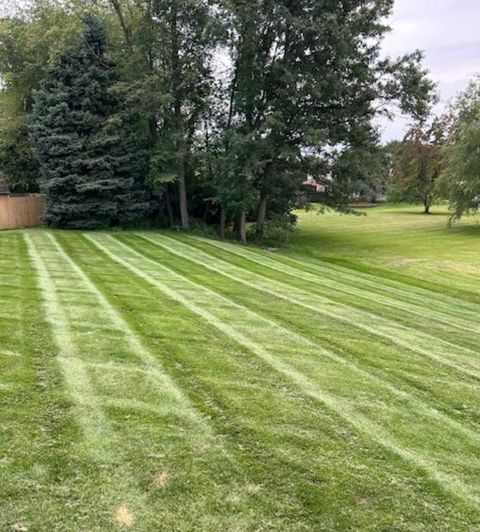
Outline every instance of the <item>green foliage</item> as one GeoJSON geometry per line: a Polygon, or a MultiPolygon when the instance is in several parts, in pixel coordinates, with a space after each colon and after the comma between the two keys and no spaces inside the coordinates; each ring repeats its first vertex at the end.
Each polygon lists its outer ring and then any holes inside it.
{"type": "Polygon", "coordinates": [[[388,185],[389,173],[389,160],[388,149],[380,145],[377,137],[373,136],[369,141],[357,146],[347,147],[338,157],[334,157],[335,161],[333,166],[332,181],[327,184],[327,193],[326,204],[333,207],[342,212],[351,212],[347,205],[356,199],[370,202],[384,196],[388,185]]]}
{"type": "Polygon", "coordinates": [[[12,190],[16,192],[38,192],[38,163],[35,158],[28,137],[28,123],[33,101],[33,90],[38,88],[41,81],[60,53],[68,47],[79,34],[79,20],[55,3],[41,2],[26,10],[27,16],[20,18],[14,16],[0,20],[0,70],[2,81],[0,100],[0,170],[6,174],[12,190]]]}
{"type": "MultiPolygon", "coordinates": [[[[269,217],[266,221],[263,228],[263,244],[274,246],[284,245],[289,242],[296,231],[297,217],[293,214],[289,215],[291,216],[287,218],[281,210],[279,215],[275,213],[275,206],[271,210],[269,217]]],[[[254,241],[258,229],[255,222],[248,227],[247,234],[248,241],[254,241]]]]}
{"type": "Polygon", "coordinates": [[[477,212],[480,204],[480,79],[473,81],[467,89],[456,101],[451,109],[453,123],[449,139],[444,151],[446,162],[446,167],[441,180],[441,187],[449,201],[453,214],[453,219],[458,221],[462,216],[477,212]]]}
{"type": "Polygon", "coordinates": [[[41,81],[55,62],[58,56],[78,38],[81,28],[80,20],[76,17],[72,16],[63,8],[55,3],[41,2],[28,12],[28,18],[6,18],[0,21],[0,70],[4,85],[3,90],[13,95],[8,107],[20,111],[30,112],[33,102],[33,95],[32,90],[38,88],[41,81]]]}
{"type": "Polygon", "coordinates": [[[26,114],[20,113],[11,115],[8,105],[8,93],[0,94],[0,169],[7,177],[8,183],[12,192],[19,193],[25,193],[38,192],[38,179],[39,169],[30,144],[26,114]]]}
{"type": "Polygon", "coordinates": [[[129,223],[143,218],[151,210],[142,181],[145,170],[144,163],[125,127],[115,115],[118,104],[109,92],[114,80],[112,72],[113,66],[105,57],[106,42],[103,29],[95,20],[87,19],[85,32],[75,45],[61,55],[35,95],[35,105],[32,119],[31,136],[41,167],[41,190],[45,193],[47,202],[45,221],[50,225],[74,228],[89,228],[129,223]]]}
{"type": "Polygon", "coordinates": [[[118,122],[103,134],[130,137],[145,154],[147,179],[159,203],[158,216],[188,229],[190,216],[204,218],[207,223],[235,224],[239,236],[244,235],[245,223],[256,223],[257,241],[261,241],[267,221],[283,219],[289,225],[303,182],[308,175],[318,178],[331,172],[338,180],[326,200],[332,207],[343,211],[352,194],[369,189],[365,181],[379,181],[377,164],[364,156],[375,134],[373,120],[379,113],[388,114],[393,104],[418,119],[423,118],[434,99],[433,86],[422,67],[422,54],[415,52],[396,59],[380,58],[381,39],[388,30],[385,21],[392,9],[392,0],[329,2],[322,0],[283,0],[276,2],[257,0],[111,0],[92,3],[81,0],[60,3],[53,0],[34,0],[22,19],[8,18],[0,35],[6,44],[0,52],[0,71],[14,97],[10,117],[16,108],[26,123],[34,90],[56,60],[78,38],[82,15],[92,12],[108,28],[109,46],[104,54],[112,60],[113,79],[106,92],[121,105],[112,105],[118,122]],[[355,175],[346,176],[349,166],[355,175]]]}
{"type": "MultiPolygon", "coordinates": [[[[414,118],[418,123],[426,120],[434,104],[438,102],[438,95],[435,90],[436,86],[429,77],[429,72],[421,66],[424,56],[423,52],[417,50],[395,60],[387,59],[379,63],[379,70],[382,74],[378,87],[378,95],[383,102],[396,101],[403,113],[414,118]]],[[[389,117],[391,111],[387,108],[383,108],[382,112],[389,117]]]]}
{"type": "MultiPolygon", "coordinates": [[[[287,187],[295,197],[301,183],[318,165],[317,161],[328,157],[340,146],[344,148],[338,153],[362,150],[372,135],[372,119],[379,112],[385,112],[393,101],[405,112],[419,116],[424,115],[432,101],[433,86],[421,68],[421,53],[414,53],[395,60],[379,60],[381,37],[389,30],[384,23],[392,8],[392,1],[332,3],[310,0],[273,2],[230,0],[224,3],[231,16],[229,23],[233,30],[228,43],[234,63],[234,70],[227,95],[230,99],[229,119],[222,122],[251,143],[249,161],[241,160],[235,174],[246,168],[250,171],[249,179],[257,192],[258,211],[257,222],[259,240],[271,205],[287,187]]],[[[346,199],[355,191],[355,186],[345,189],[346,179],[339,186],[345,193],[332,195],[329,199],[333,207],[344,208],[346,199]]],[[[285,209],[276,213],[288,217],[294,201],[284,203],[285,209]]],[[[225,142],[227,155],[238,161],[232,146],[225,142]]]]}
{"type": "Polygon", "coordinates": [[[166,184],[174,182],[178,183],[178,199],[175,203],[178,208],[182,226],[186,229],[189,225],[189,211],[187,203],[187,193],[192,177],[192,162],[195,158],[194,149],[194,139],[205,111],[207,98],[212,88],[212,55],[217,42],[220,29],[216,20],[215,11],[206,0],[161,0],[149,3],[133,0],[127,3],[111,1],[117,22],[117,30],[123,37],[123,48],[128,58],[118,55],[124,77],[129,80],[131,104],[147,116],[149,127],[149,181],[159,196],[166,190],[166,184]]]}

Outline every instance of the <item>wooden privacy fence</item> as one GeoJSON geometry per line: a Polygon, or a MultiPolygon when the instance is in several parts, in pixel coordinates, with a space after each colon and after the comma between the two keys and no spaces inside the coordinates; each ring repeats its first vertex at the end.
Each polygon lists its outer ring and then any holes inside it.
{"type": "Polygon", "coordinates": [[[33,227],[41,225],[44,208],[44,197],[41,195],[34,195],[16,196],[6,195],[0,197],[0,229],[13,229],[18,228],[33,227]]]}

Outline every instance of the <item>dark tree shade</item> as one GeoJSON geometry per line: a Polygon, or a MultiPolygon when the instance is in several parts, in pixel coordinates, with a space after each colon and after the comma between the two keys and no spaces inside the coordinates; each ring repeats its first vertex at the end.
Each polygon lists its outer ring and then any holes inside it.
{"type": "Polygon", "coordinates": [[[81,39],[72,47],[62,54],[36,93],[31,128],[31,138],[40,163],[41,175],[40,186],[47,199],[45,222],[50,225],[68,228],[91,228],[129,223],[142,219],[149,213],[151,207],[143,181],[145,166],[141,155],[128,137],[128,128],[117,118],[118,103],[109,90],[114,83],[113,66],[105,57],[105,35],[102,26],[93,19],[85,19],[86,29],[81,39]]]}

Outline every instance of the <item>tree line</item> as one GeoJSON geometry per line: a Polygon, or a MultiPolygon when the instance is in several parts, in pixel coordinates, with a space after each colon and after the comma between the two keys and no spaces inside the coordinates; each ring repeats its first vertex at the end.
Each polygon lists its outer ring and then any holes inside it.
{"type": "Polygon", "coordinates": [[[422,65],[422,54],[417,50],[394,59],[381,55],[382,38],[389,30],[386,22],[393,8],[393,0],[84,0],[34,0],[17,13],[14,9],[0,21],[0,73],[2,81],[0,124],[0,169],[6,173],[14,191],[42,191],[47,197],[46,223],[60,227],[103,227],[144,223],[177,226],[187,230],[199,222],[216,228],[221,238],[231,233],[244,242],[248,231],[258,243],[270,232],[295,223],[293,212],[305,193],[302,184],[309,175],[328,185],[323,201],[334,209],[347,211],[353,192],[379,175],[383,153],[375,120],[380,114],[387,115],[396,107],[423,125],[434,100],[434,87],[422,65]]]}

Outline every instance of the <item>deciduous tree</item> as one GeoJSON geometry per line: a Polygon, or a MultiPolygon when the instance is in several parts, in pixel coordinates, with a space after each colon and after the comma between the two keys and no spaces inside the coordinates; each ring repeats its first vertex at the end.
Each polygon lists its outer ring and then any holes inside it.
{"type": "Polygon", "coordinates": [[[446,120],[441,118],[435,118],[430,125],[415,124],[411,126],[402,142],[397,145],[393,158],[392,175],[392,184],[390,192],[390,199],[394,201],[405,201],[413,203],[422,203],[424,207],[424,213],[429,215],[431,206],[437,192],[437,182],[441,174],[444,162],[443,149],[448,130],[446,120]]]}
{"type": "Polygon", "coordinates": [[[444,150],[444,155],[446,163],[441,179],[440,186],[445,195],[449,199],[453,220],[457,220],[465,215],[478,212],[480,204],[480,79],[478,78],[471,82],[468,88],[458,98],[451,107],[452,123],[448,140],[444,150]]]}
{"type": "Polygon", "coordinates": [[[395,60],[380,58],[381,37],[389,30],[384,21],[391,11],[393,3],[389,0],[334,2],[323,0],[284,0],[276,2],[264,0],[229,0],[226,4],[231,13],[232,36],[231,47],[234,66],[230,92],[233,102],[233,127],[258,147],[252,150],[251,167],[255,172],[251,180],[257,193],[256,240],[261,243],[269,203],[283,186],[284,179],[290,179],[295,191],[301,182],[297,169],[306,167],[306,162],[323,157],[339,147],[348,150],[360,148],[372,135],[372,119],[380,112],[387,112],[388,105],[394,102],[406,112],[415,116],[424,116],[429,106],[433,87],[421,65],[421,54],[416,52],[395,60]]]}

